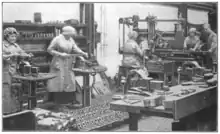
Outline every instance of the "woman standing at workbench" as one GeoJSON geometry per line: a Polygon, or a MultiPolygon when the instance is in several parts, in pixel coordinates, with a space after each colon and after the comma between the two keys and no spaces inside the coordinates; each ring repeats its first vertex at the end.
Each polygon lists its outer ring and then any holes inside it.
{"type": "MultiPolygon", "coordinates": [[[[69,26],[66,26],[62,28],[62,34],[59,35],[53,39],[50,45],[47,50],[53,57],[52,62],[50,68],[50,73],[56,73],[58,76],[54,79],[48,81],[48,90],[51,94],[52,92],[52,97],[57,96],[61,96],[73,99],[74,92],[76,91],[75,82],[75,76],[73,71],[72,70],[73,65],[75,60],[73,59],[75,58],[70,55],[73,51],[79,54],[81,54],[86,57],[88,57],[88,54],[79,49],[76,44],[72,37],[76,35],[76,31],[73,27],[69,26]]],[[[58,102],[58,103],[62,103],[62,102],[58,102]]],[[[76,99],[75,102],[73,103],[76,103],[76,99]]],[[[65,102],[63,102],[63,103],[67,103],[65,102]]],[[[71,101],[73,100],[68,100],[71,101]]]]}
{"type": "Polygon", "coordinates": [[[12,90],[16,90],[11,88],[12,86],[12,77],[16,72],[16,66],[17,62],[16,57],[21,56],[19,55],[27,56],[31,56],[27,54],[18,46],[20,45],[16,44],[16,40],[18,35],[18,33],[16,29],[12,27],[9,27],[5,29],[3,33],[4,34],[3,47],[3,55],[2,53],[3,59],[3,100],[3,114],[7,114],[16,112],[19,108],[20,107],[17,99],[16,98],[17,96],[15,91],[12,90]]]}

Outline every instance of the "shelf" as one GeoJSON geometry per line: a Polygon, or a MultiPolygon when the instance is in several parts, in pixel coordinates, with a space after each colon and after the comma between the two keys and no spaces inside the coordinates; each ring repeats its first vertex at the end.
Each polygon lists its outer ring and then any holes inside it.
{"type": "MultiPolygon", "coordinates": [[[[70,25],[71,24],[33,24],[35,23],[27,24],[17,23],[13,23],[5,22],[7,23],[3,23],[3,26],[7,25],[8,26],[21,26],[26,27],[24,26],[31,27],[60,27],[60,28],[64,26],[70,25]]],[[[79,24],[77,25],[71,25],[73,27],[78,28],[82,28],[86,27],[86,24],[79,24]]]]}
{"type": "Polygon", "coordinates": [[[76,36],[74,37],[72,38],[74,39],[87,39],[86,36],[76,36]]]}
{"type": "Polygon", "coordinates": [[[49,67],[51,65],[49,63],[45,64],[39,63],[40,64],[34,63],[33,64],[34,66],[41,67],[49,67]]]}
{"type": "Polygon", "coordinates": [[[145,29],[133,28],[134,31],[141,32],[148,32],[148,29],[145,29]]]}
{"type": "Polygon", "coordinates": [[[80,24],[76,25],[68,24],[48,24],[46,25],[54,26],[58,28],[61,28],[65,26],[69,26],[69,25],[75,28],[85,28],[86,26],[86,24],[80,24]]]}
{"type": "MultiPolygon", "coordinates": [[[[51,40],[55,37],[47,37],[45,38],[36,38],[22,39],[18,39],[18,41],[34,41],[37,40],[35,41],[44,40],[51,40]]],[[[77,40],[78,39],[87,39],[86,36],[77,36],[75,37],[72,38],[77,40]]]]}
{"type": "Polygon", "coordinates": [[[51,40],[55,37],[47,37],[45,38],[32,38],[24,39],[26,38],[22,39],[21,38],[17,40],[21,41],[26,41],[39,40],[37,41],[42,40],[51,40]]]}
{"type": "Polygon", "coordinates": [[[138,32],[139,36],[140,34],[144,34],[148,35],[148,32],[138,32]]]}

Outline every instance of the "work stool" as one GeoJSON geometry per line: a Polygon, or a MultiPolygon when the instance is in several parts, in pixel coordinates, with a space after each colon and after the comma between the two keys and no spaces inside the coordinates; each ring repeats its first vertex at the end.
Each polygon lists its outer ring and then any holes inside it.
{"type": "MultiPolygon", "coordinates": [[[[119,65],[118,77],[117,86],[120,87],[120,85],[123,83],[121,83],[123,75],[125,77],[125,81],[123,82],[127,83],[128,76],[130,71],[134,69],[139,69],[140,67],[133,66],[121,65],[120,67],[119,65]]],[[[123,88],[124,90],[124,87],[123,88]]]]}
{"type": "Polygon", "coordinates": [[[213,73],[217,73],[217,67],[218,69],[217,65],[217,62],[213,62],[213,73]]]}

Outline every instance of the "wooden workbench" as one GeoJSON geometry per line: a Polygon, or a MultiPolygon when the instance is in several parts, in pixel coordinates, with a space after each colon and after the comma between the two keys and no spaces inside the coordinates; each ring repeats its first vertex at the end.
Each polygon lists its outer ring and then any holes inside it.
{"type": "Polygon", "coordinates": [[[76,73],[79,73],[79,75],[83,76],[83,91],[82,95],[83,101],[82,99],[83,105],[83,107],[86,107],[91,105],[91,98],[90,77],[88,76],[92,75],[96,75],[97,73],[104,72],[108,69],[107,68],[103,66],[96,66],[96,67],[84,69],[79,68],[75,68],[71,69],[76,73]]]}
{"type": "Polygon", "coordinates": [[[27,92],[28,90],[28,94],[29,95],[25,96],[24,97],[23,90],[19,91],[19,95],[20,107],[21,111],[23,108],[23,102],[26,98],[28,101],[28,109],[32,109],[36,107],[37,105],[37,94],[40,92],[37,92],[37,82],[42,81],[49,81],[47,80],[52,79],[56,77],[57,77],[57,75],[53,73],[40,73],[36,76],[28,75],[29,76],[24,76],[17,74],[13,76],[13,79],[15,79],[23,81],[23,83],[26,82],[28,83],[28,87],[27,92]]]}
{"type": "MultiPolygon", "coordinates": [[[[175,121],[172,124],[172,130],[182,131],[186,129],[186,124],[190,122],[190,121],[186,119],[192,115],[201,115],[198,118],[205,115],[199,114],[199,112],[216,104],[217,102],[217,86],[215,86],[207,88],[201,88],[200,89],[198,85],[184,86],[179,85],[171,87],[170,91],[175,93],[180,91],[183,88],[191,88],[196,89],[196,92],[187,95],[183,97],[179,97],[173,98],[173,108],[170,110],[165,109],[164,106],[160,106],[151,108],[148,108],[144,107],[143,101],[137,103],[131,104],[127,103],[122,100],[115,101],[110,103],[110,109],[113,110],[127,112],[129,113],[129,127],[130,131],[137,131],[138,129],[138,117],[144,114],[163,117],[170,118],[171,118],[175,121]]],[[[169,98],[169,96],[165,96],[165,98],[169,98]]]]}

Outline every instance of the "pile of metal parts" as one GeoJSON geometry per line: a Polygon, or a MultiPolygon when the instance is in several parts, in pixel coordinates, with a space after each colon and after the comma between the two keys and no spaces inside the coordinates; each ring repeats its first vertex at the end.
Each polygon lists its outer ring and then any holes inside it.
{"type": "Polygon", "coordinates": [[[91,106],[76,110],[71,110],[68,108],[64,108],[62,109],[63,113],[65,113],[71,115],[75,118],[76,122],[75,123],[72,127],[73,128],[80,131],[88,131],[100,128],[113,123],[115,122],[122,121],[127,118],[128,118],[128,114],[123,112],[115,111],[110,110],[110,103],[106,101],[106,102],[100,104],[96,104],[92,105],[91,106]]]}
{"type": "Polygon", "coordinates": [[[60,106],[55,110],[47,110],[36,108],[34,112],[37,118],[37,130],[42,131],[48,130],[65,131],[89,131],[103,127],[111,124],[115,122],[122,121],[128,118],[128,114],[124,112],[114,111],[110,110],[110,106],[109,102],[105,102],[100,104],[96,104],[80,109],[76,109],[72,108],[69,106],[60,106]]]}
{"type": "Polygon", "coordinates": [[[38,108],[37,108],[33,110],[36,116],[36,126],[38,131],[52,130],[63,131],[69,131],[75,122],[74,116],[73,118],[70,114],[62,113],[63,112],[56,113],[51,111],[38,108]]]}
{"type": "MultiPolygon", "coordinates": [[[[196,61],[186,61],[188,62],[184,62],[181,68],[180,66],[177,70],[178,74],[178,82],[180,85],[180,77],[183,76],[187,76],[187,80],[191,81],[192,79],[194,82],[194,79],[198,79],[198,81],[204,80],[203,79],[205,74],[210,73],[213,71],[209,69],[207,69],[205,68],[200,66],[196,61]]],[[[186,79],[186,77],[183,78],[186,79]]]]}

